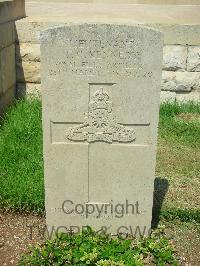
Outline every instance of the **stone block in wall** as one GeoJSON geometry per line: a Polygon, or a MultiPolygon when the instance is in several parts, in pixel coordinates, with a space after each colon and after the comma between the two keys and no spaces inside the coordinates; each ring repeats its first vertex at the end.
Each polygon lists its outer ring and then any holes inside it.
{"type": "Polygon", "coordinates": [[[160,101],[161,103],[168,102],[175,102],[176,98],[176,94],[175,92],[167,91],[161,91],[160,97],[160,101]]]}
{"type": "Polygon", "coordinates": [[[15,85],[16,81],[15,59],[15,45],[13,44],[9,46],[4,48],[5,49],[0,50],[0,79],[1,83],[0,87],[1,93],[5,93],[7,89],[8,89],[15,85]]]}
{"type": "Polygon", "coordinates": [[[10,105],[11,105],[14,99],[15,93],[15,85],[13,86],[6,91],[2,96],[1,94],[0,101],[0,117],[3,114],[5,109],[10,105]]]}
{"type": "Polygon", "coordinates": [[[13,0],[13,4],[12,13],[13,19],[16,19],[14,20],[25,17],[26,16],[25,7],[25,0],[13,0]]]}
{"type": "Polygon", "coordinates": [[[18,62],[16,63],[17,67],[17,72],[16,70],[17,76],[17,82],[20,83],[39,83],[41,82],[40,67],[40,62],[27,62],[21,61],[23,62],[18,62]]]}
{"type": "Polygon", "coordinates": [[[175,45],[168,45],[163,47],[163,68],[164,70],[179,71],[185,71],[186,69],[187,53],[187,49],[185,46],[175,45]]]}
{"type": "Polygon", "coordinates": [[[4,23],[9,21],[14,20],[25,17],[25,0],[14,0],[10,1],[0,1],[0,23],[4,23]]]}
{"type": "Polygon", "coordinates": [[[0,1],[0,23],[2,23],[12,20],[12,10],[13,12],[12,7],[13,9],[12,1],[0,1]]]}
{"type": "Polygon", "coordinates": [[[16,60],[20,62],[21,61],[27,61],[40,62],[40,45],[38,44],[23,43],[19,45],[16,45],[16,60]]]}
{"type": "Polygon", "coordinates": [[[189,48],[188,46],[188,51],[187,66],[187,70],[192,72],[195,71],[193,72],[197,72],[199,71],[200,73],[200,46],[190,46],[189,48]]]}
{"type": "Polygon", "coordinates": [[[179,102],[184,102],[182,103],[191,101],[194,102],[200,102],[200,93],[197,91],[191,91],[193,92],[185,93],[180,93],[180,92],[176,94],[176,101],[179,102]]]}
{"type": "Polygon", "coordinates": [[[41,84],[31,83],[18,83],[17,86],[17,98],[22,98],[27,97],[27,98],[32,96],[41,97],[41,84]]]}
{"type": "Polygon", "coordinates": [[[8,46],[9,46],[15,42],[15,36],[14,23],[12,22],[6,22],[8,23],[4,23],[0,25],[0,50],[8,46]]]}
{"type": "Polygon", "coordinates": [[[200,73],[196,72],[177,72],[167,71],[163,71],[162,76],[161,89],[167,91],[182,91],[182,92],[194,90],[200,90],[200,73]]]}

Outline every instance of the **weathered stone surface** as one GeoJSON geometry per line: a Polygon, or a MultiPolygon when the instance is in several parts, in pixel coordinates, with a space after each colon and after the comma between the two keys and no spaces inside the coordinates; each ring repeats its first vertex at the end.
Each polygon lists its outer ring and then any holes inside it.
{"type": "Polygon", "coordinates": [[[46,211],[47,223],[50,229],[54,228],[76,226],[80,228],[86,224],[98,229],[105,225],[112,234],[120,233],[120,226],[126,226],[128,231],[132,227],[134,235],[137,225],[145,236],[151,226],[156,149],[156,141],[160,95],[160,88],[162,57],[161,33],[150,29],[127,25],[97,24],[83,24],[66,27],[53,28],[43,32],[41,38],[43,117],[46,205],[46,211]],[[69,214],[65,213],[74,208],[77,203],[85,209],[82,214],[75,212],[69,214]],[[120,210],[127,202],[132,205],[128,209],[120,210]],[[96,208],[93,213],[87,213],[86,209],[96,208]],[[97,208],[104,208],[98,218],[97,208]],[[111,206],[114,206],[114,212],[110,211],[111,206]],[[72,204],[64,201],[71,200],[72,204]],[[105,205],[109,210],[105,212],[105,205]]]}
{"type": "Polygon", "coordinates": [[[32,96],[41,97],[41,84],[31,83],[18,83],[17,86],[17,98],[30,97],[32,96]]]}
{"type": "Polygon", "coordinates": [[[167,71],[163,71],[162,76],[162,85],[161,83],[162,90],[173,91],[183,91],[199,90],[200,88],[200,73],[188,72],[177,72],[167,71]]]}
{"type": "Polygon", "coordinates": [[[174,102],[176,99],[176,92],[166,91],[161,91],[160,97],[160,101],[161,103],[168,102],[174,102]]]}
{"type": "Polygon", "coordinates": [[[8,46],[9,46],[15,42],[15,35],[14,28],[14,24],[13,22],[10,22],[6,23],[0,24],[0,50],[8,46]]]}
{"type": "Polygon", "coordinates": [[[197,91],[191,91],[193,92],[185,93],[177,93],[176,96],[176,101],[179,102],[200,102],[200,93],[197,91]]]}
{"type": "Polygon", "coordinates": [[[187,48],[184,46],[170,45],[172,46],[165,46],[163,50],[163,69],[165,70],[178,71],[182,71],[186,70],[187,51],[187,48]]]}
{"type": "Polygon", "coordinates": [[[21,61],[23,62],[17,62],[17,82],[26,83],[40,83],[41,81],[40,67],[40,63],[38,62],[25,62],[21,61]]]}
{"type": "Polygon", "coordinates": [[[167,24],[161,23],[159,24],[149,24],[149,26],[154,27],[159,30],[163,32],[164,36],[164,44],[169,45],[200,45],[200,27],[199,23],[195,25],[196,24],[192,25],[174,24],[167,24]]]}
{"type": "Polygon", "coordinates": [[[10,21],[24,17],[25,17],[25,0],[15,0],[11,1],[0,1],[0,23],[4,23],[10,21]]]}
{"type": "Polygon", "coordinates": [[[38,44],[23,43],[19,45],[16,45],[16,57],[17,61],[27,61],[40,62],[40,45],[38,44]]]}
{"type": "Polygon", "coordinates": [[[15,46],[14,44],[12,45],[7,47],[1,50],[0,51],[0,79],[1,83],[0,88],[0,93],[5,93],[5,91],[13,86],[16,82],[16,78],[15,61],[15,46]]]}
{"type": "Polygon", "coordinates": [[[58,26],[65,23],[61,22],[55,22],[50,19],[46,21],[33,21],[33,20],[28,18],[24,18],[15,22],[17,34],[16,37],[16,42],[22,43],[26,43],[39,44],[39,40],[40,32],[50,27],[57,26],[58,26]]]}
{"type": "Polygon", "coordinates": [[[190,46],[192,47],[188,47],[188,51],[187,66],[187,70],[189,71],[200,72],[200,46],[190,46]]]}
{"type": "Polygon", "coordinates": [[[6,91],[2,96],[1,94],[0,101],[0,117],[3,114],[8,106],[11,105],[14,99],[15,93],[15,86],[13,86],[7,90],[6,91]]]}
{"type": "Polygon", "coordinates": [[[14,20],[21,19],[19,18],[24,18],[26,16],[25,5],[25,0],[14,0],[12,1],[13,3],[13,7],[12,16],[14,20]]]}
{"type": "Polygon", "coordinates": [[[2,23],[12,20],[12,2],[10,1],[11,2],[7,1],[3,1],[3,3],[1,0],[0,5],[0,23],[2,23]]]}

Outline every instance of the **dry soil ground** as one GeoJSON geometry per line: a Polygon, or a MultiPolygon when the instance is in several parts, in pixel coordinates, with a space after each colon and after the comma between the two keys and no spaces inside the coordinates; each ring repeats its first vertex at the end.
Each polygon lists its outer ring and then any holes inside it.
{"type": "MultiPolygon", "coordinates": [[[[23,214],[9,213],[2,212],[0,215],[0,265],[3,266],[17,265],[19,259],[22,252],[26,251],[29,245],[33,245],[37,243],[42,243],[44,240],[45,221],[44,217],[27,214],[28,215],[23,214]]],[[[196,266],[200,265],[199,259],[200,257],[200,241],[198,233],[198,227],[190,224],[176,224],[178,223],[172,224],[170,221],[170,224],[165,224],[166,228],[165,230],[167,235],[172,241],[176,247],[178,256],[181,257],[182,265],[187,265],[196,266]]]]}

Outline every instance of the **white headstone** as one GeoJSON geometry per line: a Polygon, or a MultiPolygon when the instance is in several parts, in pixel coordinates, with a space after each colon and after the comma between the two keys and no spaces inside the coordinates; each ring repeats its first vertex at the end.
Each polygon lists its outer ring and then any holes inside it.
{"type": "Polygon", "coordinates": [[[136,229],[147,235],[151,226],[156,153],[156,144],[159,109],[162,60],[162,36],[160,32],[151,29],[128,25],[102,24],[82,24],[48,29],[41,34],[42,78],[43,92],[43,117],[46,211],[47,224],[49,228],[60,229],[77,229],[87,225],[99,230],[107,228],[109,233],[135,233],[136,229]]]}

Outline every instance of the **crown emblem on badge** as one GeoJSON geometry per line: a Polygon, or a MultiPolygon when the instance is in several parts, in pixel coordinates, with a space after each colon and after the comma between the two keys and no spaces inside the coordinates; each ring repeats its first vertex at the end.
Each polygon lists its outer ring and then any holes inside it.
{"type": "Polygon", "coordinates": [[[84,123],[78,126],[72,127],[68,129],[66,136],[68,140],[75,141],[86,141],[89,143],[100,141],[109,143],[116,142],[133,142],[135,139],[135,134],[134,130],[124,126],[117,123],[115,118],[112,112],[112,103],[108,94],[103,88],[98,89],[92,97],[92,99],[89,103],[89,111],[86,115],[84,123]]]}

